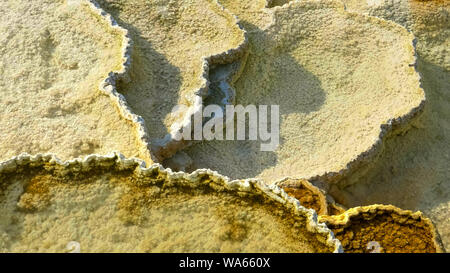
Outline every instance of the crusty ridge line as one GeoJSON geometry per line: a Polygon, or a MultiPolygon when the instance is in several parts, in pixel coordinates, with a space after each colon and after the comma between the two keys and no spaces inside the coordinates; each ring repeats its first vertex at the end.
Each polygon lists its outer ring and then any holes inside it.
{"type": "Polygon", "coordinates": [[[172,185],[188,186],[194,188],[202,185],[206,185],[214,189],[220,188],[237,193],[241,192],[255,194],[261,196],[279,203],[297,215],[305,217],[306,221],[306,228],[309,232],[322,235],[326,238],[326,245],[334,250],[332,252],[339,253],[343,252],[342,246],[339,240],[335,238],[333,232],[323,223],[319,223],[317,213],[312,209],[308,209],[302,206],[297,199],[291,197],[287,194],[279,187],[275,185],[268,185],[257,179],[231,180],[227,177],[221,175],[214,171],[207,169],[199,169],[189,174],[182,172],[174,172],[170,169],[166,169],[161,165],[157,163],[150,165],[148,168],[143,160],[136,158],[126,158],[118,152],[113,152],[107,155],[90,154],[83,159],[77,158],[71,160],[63,161],[53,154],[38,154],[33,156],[26,153],[23,153],[8,160],[0,162],[0,175],[13,173],[21,169],[29,167],[44,167],[48,171],[52,170],[76,173],[81,173],[88,172],[94,169],[106,170],[114,168],[121,170],[128,170],[133,171],[136,175],[144,177],[154,176],[155,172],[164,175],[164,183],[172,185]],[[210,179],[201,179],[208,175],[210,179]]]}
{"type": "MultiPolygon", "coordinates": [[[[156,157],[151,151],[144,120],[141,116],[136,115],[132,113],[127,104],[125,97],[116,91],[115,84],[116,80],[128,77],[126,73],[131,61],[130,55],[132,41],[128,36],[128,31],[120,27],[111,16],[102,10],[94,0],[88,0],[102,16],[106,17],[110,21],[113,28],[119,28],[125,33],[124,38],[125,42],[124,51],[125,60],[122,71],[118,72],[111,72],[108,78],[103,82],[106,86],[102,90],[113,98],[118,104],[123,116],[129,120],[138,124],[138,133],[147,148],[146,153],[150,153],[152,159],[158,162],[165,158],[169,157],[181,149],[190,145],[190,142],[184,141],[175,141],[169,133],[165,139],[165,143],[161,148],[165,151],[157,151],[156,157]]],[[[411,109],[409,113],[399,117],[390,119],[384,124],[380,125],[380,133],[376,142],[366,151],[360,154],[346,165],[346,167],[338,171],[333,171],[307,178],[306,179],[310,181],[323,181],[333,183],[339,182],[344,177],[346,177],[359,168],[361,164],[371,160],[380,152],[384,140],[397,128],[407,125],[423,111],[426,100],[424,92],[424,98],[419,105],[411,109]]],[[[178,128],[182,128],[190,125],[192,115],[199,111],[202,104],[202,95],[205,96],[209,85],[209,68],[210,64],[225,62],[238,58],[244,53],[248,45],[248,39],[246,31],[239,25],[239,20],[235,15],[231,14],[220,4],[215,0],[220,7],[234,18],[236,23],[242,29],[244,36],[244,41],[236,48],[214,55],[203,58],[203,62],[204,72],[202,76],[204,83],[202,87],[198,90],[196,100],[193,106],[189,110],[190,115],[186,115],[182,123],[177,124],[178,128]]],[[[341,8],[343,12],[359,16],[364,16],[407,31],[413,38],[412,44],[414,57],[414,68],[419,77],[420,87],[422,90],[422,84],[420,80],[420,76],[416,68],[417,64],[416,47],[415,38],[410,31],[394,22],[389,21],[376,17],[358,14],[347,11],[342,3],[334,1],[329,1],[333,3],[341,8]]],[[[292,1],[280,7],[275,7],[271,9],[280,9],[287,8],[299,1],[292,1]]]]}
{"type": "MultiPolygon", "coordinates": [[[[422,86],[421,76],[417,69],[417,62],[416,39],[413,33],[404,27],[394,22],[373,16],[366,15],[353,12],[347,11],[344,4],[342,2],[333,0],[323,0],[319,2],[327,2],[339,11],[353,17],[365,17],[378,23],[392,28],[396,28],[401,31],[407,32],[411,39],[413,63],[407,65],[413,66],[419,81],[419,89],[422,90],[423,98],[419,104],[404,115],[399,117],[389,119],[386,123],[380,125],[380,132],[376,141],[369,149],[361,153],[355,158],[348,162],[344,168],[338,171],[331,171],[310,177],[286,177],[284,178],[301,179],[305,179],[312,182],[318,181],[333,184],[339,183],[344,178],[349,176],[363,165],[377,156],[382,150],[382,148],[386,139],[399,128],[406,128],[410,123],[413,120],[423,112],[426,101],[426,96],[422,86]]],[[[296,0],[270,9],[276,11],[283,9],[288,9],[292,6],[303,2],[296,0]]]]}
{"type": "Polygon", "coordinates": [[[233,19],[235,25],[238,26],[241,31],[243,40],[236,48],[229,49],[226,51],[213,55],[207,56],[203,58],[203,74],[201,75],[202,85],[195,93],[193,105],[189,107],[186,114],[181,122],[175,123],[171,126],[170,131],[161,141],[162,142],[153,145],[156,162],[159,162],[174,155],[178,151],[183,149],[191,145],[192,141],[183,140],[179,141],[174,139],[174,135],[183,128],[188,127],[192,127],[191,117],[197,113],[201,112],[201,108],[203,105],[203,99],[208,96],[208,90],[210,83],[209,74],[210,66],[214,64],[228,64],[241,58],[245,55],[248,47],[248,38],[246,30],[242,27],[238,18],[219,3],[218,0],[212,0],[225,14],[233,19]]]}
{"type": "MultiPolygon", "coordinates": [[[[292,176],[279,178],[277,181],[287,179],[304,179],[313,182],[324,182],[330,184],[335,184],[340,182],[344,178],[349,176],[363,165],[377,156],[381,151],[385,141],[391,133],[394,133],[397,129],[406,127],[413,120],[423,112],[426,101],[426,96],[424,90],[423,92],[421,77],[417,69],[416,37],[411,32],[402,26],[394,22],[373,16],[365,15],[353,12],[347,11],[344,4],[340,1],[328,0],[323,0],[320,2],[328,2],[330,6],[345,14],[355,17],[364,17],[386,26],[392,27],[404,32],[406,31],[411,38],[412,48],[412,54],[414,61],[408,65],[413,66],[419,81],[419,89],[422,90],[423,98],[417,106],[410,109],[410,111],[404,115],[399,117],[389,119],[386,123],[380,125],[380,132],[377,139],[368,150],[361,153],[355,158],[348,162],[344,168],[338,171],[328,171],[321,174],[310,177],[296,177],[292,176]]],[[[273,0],[266,0],[266,10],[268,13],[272,13],[272,22],[265,28],[268,28],[276,23],[276,17],[273,13],[280,11],[278,10],[288,9],[293,5],[306,2],[297,0],[291,1],[281,6],[276,6],[271,8],[267,8],[273,0]]],[[[266,181],[270,183],[272,181],[266,181]]]]}
{"type": "Polygon", "coordinates": [[[278,186],[282,188],[286,187],[287,188],[291,188],[296,189],[303,187],[310,191],[312,194],[317,196],[320,207],[319,211],[317,211],[318,214],[323,215],[329,215],[327,197],[325,192],[321,189],[317,187],[312,184],[307,180],[301,179],[294,179],[288,178],[286,177],[272,184],[278,186]]]}
{"type": "Polygon", "coordinates": [[[118,25],[118,24],[112,16],[101,8],[99,4],[94,0],[86,0],[92,11],[104,19],[112,29],[120,31],[122,34],[122,50],[121,48],[123,62],[122,62],[120,71],[111,71],[108,75],[99,85],[99,89],[113,100],[116,104],[122,117],[130,121],[135,125],[135,129],[141,143],[140,152],[147,158],[154,161],[154,157],[149,148],[149,139],[144,119],[140,116],[133,113],[128,104],[125,97],[117,91],[117,81],[121,80],[126,81],[130,81],[128,73],[131,63],[131,53],[133,42],[128,34],[128,30],[118,25]]]}
{"type": "Polygon", "coordinates": [[[391,212],[401,216],[408,216],[416,220],[420,220],[424,221],[428,228],[432,236],[432,240],[436,248],[436,252],[446,252],[436,228],[430,219],[423,215],[421,211],[414,212],[410,210],[404,210],[399,208],[392,205],[373,204],[368,206],[360,206],[349,209],[342,214],[338,216],[329,216],[327,215],[319,216],[319,222],[329,223],[336,226],[345,227],[350,225],[354,217],[366,212],[373,213],[380,211],[391,212]]]}

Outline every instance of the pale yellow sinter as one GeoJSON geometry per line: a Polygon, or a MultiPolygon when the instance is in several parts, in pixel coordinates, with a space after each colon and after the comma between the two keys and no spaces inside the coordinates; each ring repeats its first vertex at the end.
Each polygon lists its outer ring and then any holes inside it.
{"type": "Polygon", "coordinates": [[[109,72],[122,70],[123,56],[123,32],[112,28],[109,22],[99,15],[86,1],[24,0],[0,1],[0,34],[0,121],[0,159],[5,159],[23,152],[32,154],[45,153],[54,153],[65,160],[94,153],[106,154],[114,150],[119,151],[130,157],[137,156],[146,159],[142,152],[142,146],[132,122],[122,117],[116,103],[106,94],[99,90],[99,84],[107,77],[109,72]]]}
{"type": "Polygon", "coordinates": [[[340,244],[325,225],[319,225],[315,213],[302,207],[278,188],[270,188],[256,181],[230,181],[212,172],[198,171],[190,175],[183,173],[171,173],[154,165],[147,169],[140,169],[137,161],[120,159],[114,155],[102,158],[91,156],[86,162],[76,161],[62,164],[49,157],[22,157],[0,164],[0,252],[67,252],[78,245],[81,252],[330,252],[341,251],[340,244]]]}
{"type": "Polygon", "coordinates": [[[448,52],[450,45],[450,27],[449,18],[450,2],[446,0],[369,0],[365,1],[351,0],[341,0],[349,11],[376,16],[388,20],[394,21],[412,31],[418,40],[417,49],[419,56],[431,62],[438,64],[447,70],[450,70],[450,56],[448,52]]]}
{"type": "Polygon", "coordinates": [[[99,0],[99,4],[117,20],[119,25],[129,30],[130,36],[134,43],[131,69],[130,74],[131,82],[120,84],[118,90],[124,95],[133,111],[144,118],[155,154],[159,157],[160,149],[170,141],[170,135],[180,124],[184,124],[189,111],[172,111],[175,106],[185,106],[191,108],[200,106],[198,99],[207,95],[208,68],[214,63],[225,63],[235,61],[242,53],[245,40],[244,32],[239,26],[235,17],[220,6],[216,0],[162,0],[154,1],[132,0],[99,0]]]}
{"type": "Polygon", "coordinates": [[[392,204],[405,209],[420,210],[433,220],[441,236],[447,250],[450,249],[450,108],[450,56],[448,52],[450,48],[450,1],[414,1],[402,0],[400,1],[377,1],[377,5],[360,5],[355,5],[356,1],[345,1],[349,10],[381,17],[388,20],[392,20],[405,26],[417,37],[418,69],[422,77],[422,83],[427,99],[423,114],[406,134],[388,139],[383,150],[383,154],[362,173],[356,173],[341,183],[341,187],[332,190],[333,196],[341,203],[349,207],[379,203],[392,204]]]}
{"type": "Polygon", "coordinates": [[[242,20],[242,24],[249,32],[249,53],[245,68],[234,86],[236,90],[236,105],[280,105],[280,146],[273,152],[261,152],[259,141],[205,141],[184,151],[193,159],[193,168],[210,168],[233,178],[258,177],[270,183],[287,176],[298,178],[309,178],[323,175],[330,172],[339,172],[348,168],[348,163],[360,161],[362,157],[380,148],[380,134],[387,132],[379,127],[394,118],[404,123],[420,109],[425,98],[419,82],[419,76],[414,67],[415,60],[412,34],[399,25],[376,18],[346,12],[339,1],[301,1],[265,10],[263,1],[240,1],[222,0],[222,4],[242,20]]]}

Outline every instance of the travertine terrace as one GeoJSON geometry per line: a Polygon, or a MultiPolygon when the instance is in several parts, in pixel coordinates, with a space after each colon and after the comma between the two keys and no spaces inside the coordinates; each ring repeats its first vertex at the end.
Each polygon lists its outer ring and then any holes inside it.
{"type": "Polygon", "coordinates": [[[305,180],[284,179],[275,183],[289,195],[298,199],[303,206],[313,209],[318,212],[320,222],[326,223],[343,245],[344,252],[357,252],[362,253],[377,252],[396,253],[403,252],[408,253],[441,252],[445,252],[441,238],[432,221],[420,212],[414,212],[398,208],[391,205],[372,205],[348,209],[337,203],[332,197],[328,196],[321,190],[305,180]]]}
{"type": "Polygon", "coordinates": [[[118,87],[135,113],[143,117],[147,126],[149,139],[154,156],[159,160],[170,157],[186,143],[173,141],[172,136],[177,130],[190,121],[190,117],[198,110],[202,103],[202,99],[208,96],[209,70],[211,65],[231,63],[243,56],[246,43],[245,32],[239,27],[236,17],[221,7],[216,0],[164,1],[122,0],[118,1],[100,0],[98,4],[116,18],[120,25],[128,29],[134,43],[129,82],[121,82],[118,87]],[[190,110],[178,111],[173,111],[175,106],[185,106],[190,110]]]}
{"type": "Polygon", "coordinates": [[[266,1],[220,1],[224,6],[237,15],[249,35],[249,51],[245,67],[234,85],[237,105],[280,105],[280,146],[273,152],[261,152],[259,143],[254,141],[207,141],[192,146],[184,151],[192,158],[194,168],[210,168],[233,178],[259,177],[269,184],[287,176],[326,181],[332,183],[345,176],[379,152],[382,140],[393,130],[404,126],[422,110],[425,98],[415,66],[414,36],[401,26],[385,20],[346,12],[343,4],[335,1],[298,1],[270,9],[264,8],[266,1]]]}
{"type": "Polygon", "coordinates": [[[345,251],[361,253],[367,252],[396,253],[428,253],[443,252],[444,250],[438,234],[431,221],[419,212],[414,213],[410,211],[405,211],[390,205],[373,205],[365,207],[356,207],[349,210],[342,214],[334,216],[320,216],[319,221],[324,222],[330,227],[342,243],[345,251]],[[377,242],[378,248],[373,247],[369,242],[377,242]]]}
{"type": "Polygon", "coordinates": [[[318,188],[314,186],[306,180],[299,179],[297,180],[286,178],[276,183],[276,185],[280,187],[289,195],[299,200],[302,205],[308,208],[312,208],[316,211],[318,215],[328,215],[328,207],[329,207],[325,193],[318,188]]]}
{"type": "Polygon", "coordinates": [[[0,164],[0,252],[65,252],[67,244],[72,241],[80,242],[83,252],[316,252],[338,252],[342,250],[339,242],[324,224],[318,224],[315,210],[303,208],[299,202],[274,185],[270,187],[256,180],[231,181],[211,171],[199,170],[191,174],[173,173],[157,164],[145,169],[142,161],[125,159],[118,154],[101,157],[93,155],[81,160],[62,162],[49,155],[31,157],[27,155],[22,155],[0,164]]]}
{"type": "Polygon", "coordinates": [[[73,242],[81,244],[81,252],[442,252],[450,247],[450,107],[450,55],[450,2],[442,0],[132,0],[5,0],[0,2],[0,190],[0,252],[69,252],[73,242]],[[278,105],[280,110],[280,144],[274,152],[261,152],[259,141],[174,141],[174,133],[184,126],[191,126],[191,116],[207,104],[278,105]]]}
{"type": "Polygon", "coordinates": [[[345,1],[348,11],[368,14],[396,22],[406,27],[416,36],[418,60],[417,69],[421,75],[421,82],[427,98],[423,113],[418,120],[413,122],[410,130],[386,139],[382,154],[360,171],[342,181],[339,186],[332,189],[332,193],[337,201],[349,207],[367,205],[379,203],[392,204],[404,209],[419,210],[425,213],[435,223],[447,250],[450,248],[450,185],[449,181],[450,173],[450,99],[449,95],[450,85],[450,57],[448,53],[450,46],[450,1],[414,1],[402,0],[400,1],[373,1],[374,5],[363,5],[354,1],[345,1]]]}
{"type": "Polygon", "coordinates": [[[0,158],[4,160],[25,151],[32,154],[53,153],[65,160],[94,153],[105,154],[115,151],[120,151],[128,157],[139,157],[149,161],[149,153],[137,133],[136,124],[122,115],[116,102],[99,86],[111,74],[123,72],[125,60],[123,51],[127,43],[124,39],[124,30],[118,27],[114,28],[106,16],[101,16],[96,8],[88,1],[15,1],[0,1],[0,11],[3,16],[0,20],[1,37],[0,42],[0,88],[1,92],[0,101],[0,158]]]}
{"type": "MultiPolygon", "coordinates": [[[[447,180],[450,176],[449,157],[450,152],[449,109],[450,101],[447,94],[450,89],[450,56],[448,52],[450,45],[450,2],[443,0],[399,0],[393,1],[381,0],[371,1],[349,0],[340,0],[346,5],[346,10],[350,12],[373,16],[398,23],[413,33],[416,38],[416,51],[418,56],[417,69],[421,76],[421,81],[427,100],[421,117],[412,123],[407,130],[401,131],[386,139],[382,154],[366,164],[355,173],[342,179],[338,185],[332,187],[331,192],[338,201],[350,207],[378,203],[393,204],[405,209],[420,210],[427,214],[434,222],[441,235],[443,241],[446,248],[450,248],[450,184],[447,180]]],[[[290,1],[275,1],[272,6],[284,4],[290,1]]]]}

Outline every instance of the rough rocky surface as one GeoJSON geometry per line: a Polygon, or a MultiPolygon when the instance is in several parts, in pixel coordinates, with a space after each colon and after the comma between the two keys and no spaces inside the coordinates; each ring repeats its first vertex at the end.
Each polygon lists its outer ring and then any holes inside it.
{"type": "Polygon", "coordinates": [[[283,179],[283,180],[276,183],[276,185],[282,188],[288,195],[297,199],[303,207],[314,209],[318,215],[328,215],[328,203],[325,194],[318,188],[314,186],[306,180],[283,179]]]}
{"type": "Polygon", "coordinates": [[[450,2],[439,0],[335,0],[290,1],[286,0],[199,0],[175,1],[111,0],[23,1],[1,1],[0,36],[0,154],[0,252],[68,252],[75,241],[81,243],[81,252],[341,252],[340,240],[346,252],[441,252],[450,247],[449,197],[450,157],[449,105],[450,75],[450,2]],[[173,132],[190,122],[190,116],[207,104],[281,105],[281,145],[273,152],[260,152],[260,142],[240,141],[211,141],[196,143],[172,140],[173,132]],[[54,156],[42,153],[52,153],[64,160],[87,156],[84,160],[61,161],[54,156]],[[172,111],[173,106],[187,106],[187,110],[172,111]],[[102,157],[112,151],[121,151],[130,160],[116,153],[102,157]],[[154,160],[173,170],[164,169],[154,160]],[[401,209],[422,210],[415,213],[401,209]]]}
{"type": "Polygon", "coordinates": [[[172,136],[177,130],[190,121],[190,117],[202,103],[202,98],[207,96],[209,66],[215,64],[230,63],[240,58],[244,52],[245,42],[245,33],[239,26],[235,17],[220,6],[216,0],[161,1],[125,0],[99,0],[100,6],[112,15],[120,25],[128,30],[134,43],[132,51],[132,64],[130,70],[130,81],[120,83],[117,90],[124,95],[133,112],[142,117],[145,121],[149,138],[156,160],[161,160],[171,155],[183,145],[172,140],[172,136]],[[186,106],[189,110],[171,112],[175,106],[186,106]]]}
{"type": "Polygon", "coordinates": [[[306,180],[300,179],[296,179],[286,178],[281,180],[274,183],[276,185],[280,187],[290,196],[299,200],[300,204],[304,207],[314,209],[318,215],[338,215],[344,213],[347,209],[342,205],[336,202],[332,196],[326,194],[326,192],[318,187],[314,186],[313,184],[306,180]]]}
{"type": "Polygon", "coordinates": [[[405,1],[374,1],[374,5],[370,6],[354,1],[344,1],[350,11],[364,13],[394,21],[408,28],[417,38],[418,70],[421,74],[422,86],[426,94],[427,99],[422,116],[412,124],[412,128],[406,132],[386,140],[382,154],[364,169],[342,181],[340,186],[332,189],[332,194],[338,202],[350,207],[381,203],[394,205],[404,209],[415,210],[420,210],[433,220],[442,238],[446,249],[450,249],[450,185],[449,181],[450,173],[450,70],[450,61],[448,51],[450,47],[450,1],[405,1]]]}
{"type": "Polygon", "coordinates": [[[34,154],[50,152],[57,154],[60,158],[67,159],[88,155],[93,153],[106,154],[116,150],[130,157],[134,156],[147,159],[139,138],[135,131],[135,124],[124,118],[120,113],[117,104],[99,89],[99,84],[113,71],[123,70],[123,33],[118,29],[111,28],[110,23],[102,17],[85,1],[18,1],[0,1],[0,30],[2,34],[0,38],[0,138],[0,159],[4,160],[24,152],[34,154]]]}
{"type": "Polygon", "coordinates": [[[325,222],[330,229],[332,229],[336,236],[342,243],[345,252],[367,253],[370,252],[393,253],[432,253],[445,251],[438,235],[431,221],[419,212],[414,213],[410,211],[405,211],[390,205],[372,205],[365,207],[356,207],[349,210],[342,214],[335,216],[320,216],[318,221],[325,222]]]}
{"type": "Polygon", "coordinates": [[[347,13],[338,1],[300,1],[269,9],[265,9],[266,1],[244,1],[222,0],[222,4],[240,19],[249,36],[249,54],[240,78],[233,84],[236,91],[236,105],[280,105],[280,146],[273,152],[260,152],[260,141],[206,141],[192,146],[184,151],[193,161],[193,168],[210,168],[233,178],[259,177],[268,183],[287,177],[325,180],[333,182],[378,152],[383,138],[395,127],[405,124],[422,109],[425,98],[419,82],[419,76],[414,67],[415,61],[413,42],[413,35],[397,24],[376,18],[347,13]]]}
{"type": "Polygon", "coordinates": [[[51,156],[34,156],[22,155],[0,164],[0,252],[65,252],[68,243],[74,241],[80,244],[81,252],[340,252],[340,244],[325,225],[317,223],[317,216],[313,210],[302,207],[297,200],[291,198],[278,187],[269,187],[255,180],[231,181],[213,172],[200,170],[191,174],[173,173],[156,164],[144,169],[142,161],[125,159],[118,154],[103,157],[92,155],[83,161],[77,160],[62,162],[51,156]]]}
{"type": "Polygon", "coordinates": [[[328,196],[321,190],[305,180],[283,179],[275,184],[279,186],[290,196],[298,199],[301,205],[305,207],[314,209],[319,214],[319,221],[326,223],[343,245],[345,252],[362,252],[367,253],[371,252],[404,253],[445,252],[440,236],[431,220],[427,218],[420,212],[413,213],[390,205],[372,205],[364,207],[358,207],[347,209],[334,201],[332,197],[328,196]]]}

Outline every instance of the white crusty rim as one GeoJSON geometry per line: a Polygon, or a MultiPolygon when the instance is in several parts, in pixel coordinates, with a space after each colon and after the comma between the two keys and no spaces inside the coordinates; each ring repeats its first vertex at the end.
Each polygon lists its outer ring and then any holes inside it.
{"type": "Polygon", "coordinates": [[[203,72],[201,76],[202,84],[200,88],[196,91],[193,100],[193,105],[189,107],[181,122],[173,124],[170,129],[171,133],[168,134],[157,143],[151,143],[145,123],[145,121],[141,116],[134,113],[130,108],[125,97],[117,91],[117,81],[121,80],[126,82],[130,80],[128,74],[132,60],[132,52],[133,42],[129,35],[128,30],[120,26],[112,16],[102,9],[98,3],[94,0],[84,0],[91,8],[94,12],[105,20],[111,28],[122,33],[122,57],[123,61],[119,71],[112,71],[108,75],[99,85],[99,89],[106,94],[115,102],[119,109],[121,115],[126,119],[132,122],[135,126],[137,134],[142,145],[141,149],[141,153],[155,162],[160,162],[164,159],[171,156],[181,149],[190,144],[185,141],[178,141],[174,140],[174,134],[182,128],[191,125],[191,116],[198,112],[203,104],[203,98],[208,95],[209,79],[209,70],[211,65],[230,63],[239,59],[245,54],[248,44],[248,40],[246,32],[241,26],[237,17],[227,10],[215,0],[213,0],[218,7],[228,16],[232,19],[234,24],[241,30],[242,36],[242,42],[235,48],[213,55],[202,58],[203,72]],[[152,151],[152,147],[156,147],[156,151],[152,151]]]}
{"type": "MultiPolygon", "coordinates": [[[[337,11],[352,17],[357,17],[366,18],[374,23],[404,32],[409,36],[411,43],[411,61],[408,65],[414,68],[415,73],[419,83],[418,88],[422,91],[423,97],[421,101],[416,106],[411,108],[409,112],[401,116],[389,119],[387,122],[380,125],[380,132],[376,140],[368,150],[362,152],[347,163],[345,167],[337,171],[326,171],[322,174],[320,174],[310,177],[283,177],[277,180],[289,179],[305,179],[309,181],[315,181],[331,183],[339,183],[343,178],[348,177],[354,172],[375,158],[382,151],[385,140],[394,132],[399,129],[408,127],[411,121],[418,117],[423,112],[426,102],[426,94],[422,87],[421,75],[417,70],[417,65],[416,38],[412,32],[397,23],[377,17],[362,14],[354,12],[347,11],[343,3],[335,0],[317,0],[313,1],[293,0],[283,5],[265,9],[268,13],[274,13],[280,10],[288,9],[295,5],[305,5],[317,3],[326,3],[330,6],[334,7],[337,11]]],[[[267,0],[269,5],[273,0],[267,0]]],[[[272,24],[276,22],[274,20],[272,24]]]]}
{"type": "Polygon", "coordinates": [[[62,161],[53,154],[39,154],[34,156],[24,153],[2,162],[0,162],[0,174],[8,174],[16,172],[20,168],[29,166],[34,167],[45,166],[46,170],[57,169],[64,172],[71,171],[80,173],[87,172],[95,168],[106,170],[113,167],[119,170],[133,170],[136,175],[144,177],[154,175],[155,171],[164,176],[164,183],[174,186],[179,185],[186,186],[194,188],[201,185],[207,185],[216,190],[222,188],[232,192],[250,193],[260,195],[283,205],[286,209],[291,210],[294,214],[303,216],[306,220],[306,228],[309,232],[322,235],[326,240],[325,244],[332,249],[334,253],[342,253],[343,249],[339,240],[335,238],[334,233],[323,223],[319,223],[317,213],[312,209],[308,209],[302,206],[298,200],[290,196],[283,190],[279,187],[275,185],[268,185],[257,179],[230,180],[228,177],[221,175],[214,171],[207,169],[199,169],[190,174],[182,172],[174,172],[170,169],[166,169],[161,165],[156,163],[147,167],[143,160],[136,158],[126,158],[121,154],[117,152],[113,152],[107,155],[103,155],[93,154],[85,157],[84,159],[78,158],[66,161],[62,161]],[[202,179],[205,175],[209,176],[209,179],[202,179]]]}
{"type": "Polygon", "coordinates": [[[246,53],[248,46],[248,39],[246,30],[241,25],[239,19],[220,4],[217,0],[213,0],[214,4],[218,6],[221,10],[224,13],[233,20],[233,24],[241,30],[242,36],[242,42],[235,48],[213,55],[207,56],[202,58],[203,71],[201,78],[202,83],[200,88],[194,92],[195,95],[193,99],[192,104],[187,110],[182,121],[172,124],[168,134],[164,138],[159,140],[158,143],[153,143],[156,147],[154,153],[156,161],[154,162],[159,162],[174,155],[175,153],[192,144],[192,141],[179,140],[175,140],[175,134],[183,128],[192,127],[191,117],[202,112],[203,101],[208,95],[208,90],[210,83],[209,75],[210,67],[214,64],[229,64],[242,58],[246,53]]]}
{"type": "Polygon", "coordinates": [[[151,150],[149,148],[149,141],[144,119],[140,116],[133,113],[130,108],[124,96],[117,91],[116,85],[119,80],[129,81],[129,77],[128,72],[131,65],[131,52],[133,43],[126,29],[119,26],[113,17],[101,8],[95,0],[84,0],[95,14],[103,18],[112,29],[122,33],[122,47],[121,51],[122,55],[122,62],[120,70],[109,72],[107,77],[99,84],[99,89],[113,100],[116,104],[122,117],[131,122],[135,125],[135,129],[141,143],[140,152],[153,161],[154,156],[151,154],[151,150]]]}
{"type": "Polygon", "coordinates": [[[373,205],[353,207],[353,208],[347,210],[343,213],[339,215],[327,215],[319,216],[319,222],[329,223],[335,226],[346,227],[352,224],[354,218],[365,213],[369,213],[375,215],[379,212],[382,211],[389,213],[394,213],[400,216],[406,217],[410,217],[415,220],[424,222],[429,230],[432,236],[432,241],[437,253],[445,253],[446,251],[439,234],[435,226],[432,221],[428,218],[420,211],[414,212],[410,210],[404,210],[399,208],[392,205],[374,204],[373,205]]]}

